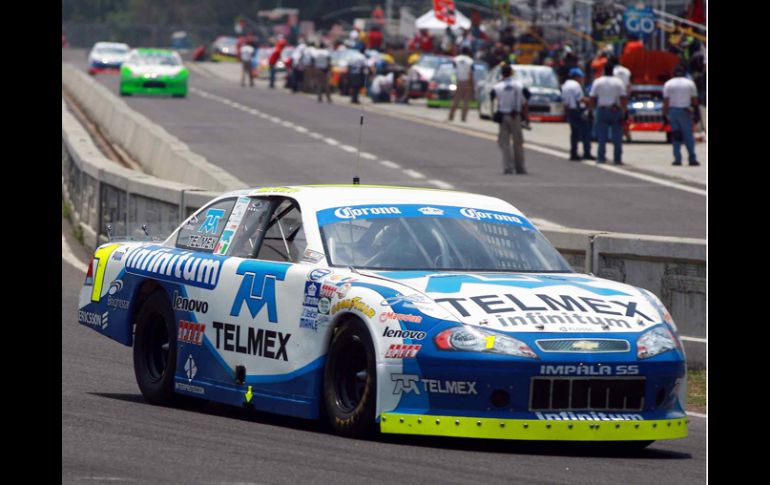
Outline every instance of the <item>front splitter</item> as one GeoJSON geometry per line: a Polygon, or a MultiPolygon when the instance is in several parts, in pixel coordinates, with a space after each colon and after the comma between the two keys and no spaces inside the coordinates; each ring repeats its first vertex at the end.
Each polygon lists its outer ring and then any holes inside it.
{"type": "Polygon", "coordinates": [[[461,417],[389,413],[383,413],[380,420],[380,431],[384,433],[513,440],[562,441],[638,441],[661,440],[684,438],[688,433],[687,418],[659,420],[609,421],[582,421],[574,420],[552,421],[461,417]]]}

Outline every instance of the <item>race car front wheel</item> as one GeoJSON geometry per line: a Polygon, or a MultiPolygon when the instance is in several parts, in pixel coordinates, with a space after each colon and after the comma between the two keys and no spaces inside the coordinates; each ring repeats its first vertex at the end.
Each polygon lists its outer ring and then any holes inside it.
{"type": "Polygon", "coordinates": [[[171,404],[174,397],[174,379],[176,363],[176,332],[173,312],[167,296],[163,291],[156,291],[150,295],[142,305],[137,316],[133,347],[134,367],[137,383],[144,398],[152,404],[164,405],[171,404]]]}
{"type": "Polygon", "coordinates": [[[336,330],[331,342],[326,364],[324,378],[324,401],[329,421],[334,431],[344,436],[357,437],[363,436],[373,431],[376,405],[376,367],[374,347],[368,331],[364,323],[357,319],[351,319],[342,323],[336,330]]]}

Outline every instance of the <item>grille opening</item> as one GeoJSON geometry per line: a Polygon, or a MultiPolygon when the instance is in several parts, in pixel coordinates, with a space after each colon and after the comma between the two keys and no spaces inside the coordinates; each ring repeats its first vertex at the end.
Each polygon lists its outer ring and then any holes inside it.
{"type": "Polygon", "coordinates": [[[549,409],[550,405],[550,388],[551,384],[550,380],[541,379],[543,380],[535,380],[533,383],[531,400],[533,409],[549,409]]]}
{"type": "Polygon", "coordinates": [[[510,396],[508,392],[501,389],[496,389],[492,394],[490,400],[493,406],[500,408],[501,407],[505,407],[509,405],[510,401],[510,396]]]}
{"type": "MultiPolygon", "coordinates": [[[[534,377],[531,383],[530,410],[642,410],[644,401],[645,383],[644,378],[617,379],[613,378],[548,378],[534,377]]],[[[655,396],[658,407],[665,398],[665,388],[655,396]]]]}
{"type": "Polygon", "coordinates": [[[164,88],[166,84],[164,83],[166,82],[158,81],[145,81],[142,85],[146,88],[164,88]]]}

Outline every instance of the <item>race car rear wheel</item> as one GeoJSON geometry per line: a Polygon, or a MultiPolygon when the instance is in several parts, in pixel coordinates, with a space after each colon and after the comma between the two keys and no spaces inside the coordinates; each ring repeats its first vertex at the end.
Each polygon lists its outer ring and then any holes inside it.
{"type": "Polygon", "coordinates": [[[373,431],[376,405],[376,362],[374,348],[370,335],[364,323],[357,319],[351,319],[342,323],[336,330],[331,342],[326,364],[324,378],[324,402],[330,424],[335,432],[345,436],[358,437],[363,436],[373,431]]]}
{"type": "Polygon", "coordinates": [[[162,405],[171,404],[174,397],[174,379],[176,363],[176,331],[173,312],[167,296],[163,291],[156,291],[149,296],[138,312],[133,348],[135,377],[142,394],[149,403],[162,405]]]}

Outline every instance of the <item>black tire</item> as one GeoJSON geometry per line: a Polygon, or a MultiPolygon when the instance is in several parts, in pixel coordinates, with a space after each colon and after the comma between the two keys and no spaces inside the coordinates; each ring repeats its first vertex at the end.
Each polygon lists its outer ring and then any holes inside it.
{"type": "Polygon", "coordinates": [[[186,96],[186,94],[172,94],[172,97],[175,98],[185,98],[186,96]]]}
{"type": "Polygon", "coordinates": [[[666,132],[665,136],[666,138],[666,143],[670,144],[673,142],[672,133],[670,132],[666,132]]]}
{"type": "Polygon", "coordinates": [[[123,92],[125,91],[120,91],[120,96],[131,96],[131,93],[123,92]]]}
{"type": "Polygon", "coordinates": [[[174,381],[177,353],[175,320],[171,305],[165,292],[158,290],[149,296],[138,312],[133,349],[135,376],[142,395],[150,404],[167,405],[176,403],[174,388],[174,381]]]}
{"type": "Polygon", "coordinates": [[[366,326],[359,319],[351,319],[342,323],[336,330],[331,342],[324,371],[324,402],[327,416],[332,429],[338,434],[350,437],[362,437],[373,433],[375,428],[376,392],[376,360],[373,343],[366,326]]]}

